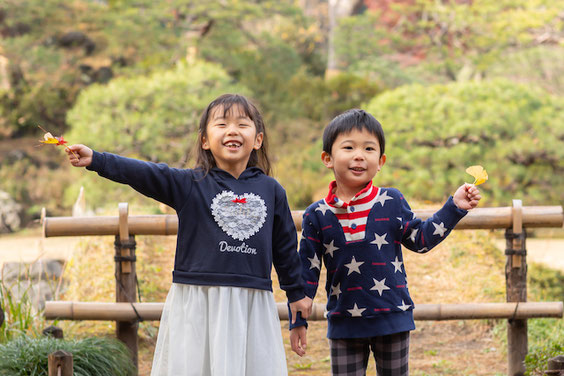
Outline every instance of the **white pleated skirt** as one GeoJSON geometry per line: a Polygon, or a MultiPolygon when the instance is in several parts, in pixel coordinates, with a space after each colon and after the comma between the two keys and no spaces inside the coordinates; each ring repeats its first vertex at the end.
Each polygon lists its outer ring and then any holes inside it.
{"type": "Polygon", "coordinates": [[[151,376],[247,376],[262,375],[287,376],[286,360],[277,308],[272,292],[263,290],[223,286],[210,286],[190,285],[173,283],[165,302],[153,360],[151,376]]]}

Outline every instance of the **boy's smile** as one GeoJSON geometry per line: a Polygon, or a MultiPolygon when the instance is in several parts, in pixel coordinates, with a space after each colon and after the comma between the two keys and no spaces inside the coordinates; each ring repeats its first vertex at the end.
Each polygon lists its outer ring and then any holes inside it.
{"type": "Polygon", "coordinates": [[[384,164],[386,159],[386,155],[380,155],[380,146],[377,136],[365,129],[361,130],[354,129],[348,133],[340,134],[335,140],[332,147],[331,154],[322,151],[322,162],[329,168],[333,170],[337,186],[335,194],[343,201],[348,202],[371,181],[384,164]]]}

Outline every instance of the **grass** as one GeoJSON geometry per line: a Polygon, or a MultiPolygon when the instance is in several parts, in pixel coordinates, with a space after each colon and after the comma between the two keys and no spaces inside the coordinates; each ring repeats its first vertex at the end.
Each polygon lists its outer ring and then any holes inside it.
{"type": "Polygon", "coordinates": [[[44,337],[40,338],[33,338],[26,336],[20,336],[0,346],[0,375],[11,376],[42,376],[48,374],[48,355],[58,350],[63,350],[73,354],[73,375],[78,376],[129,376],[134,374],[135,368],[130,358],[130,354],[126,346],[116,339],[104,338],[87,338],[80,340],[64,340],[44,337]]]}

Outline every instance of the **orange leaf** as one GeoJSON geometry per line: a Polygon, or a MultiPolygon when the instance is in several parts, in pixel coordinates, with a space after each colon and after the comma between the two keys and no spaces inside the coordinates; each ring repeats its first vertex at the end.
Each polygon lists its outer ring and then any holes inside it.
{"type": "Polygon", "coordinates": [[[471,166],[466,169],[466,172],[471,175],[475,178],[474,185],[479,185],[483,183],[488,180],[488,175],[486,171],[483,167],[479,165],[474,165],[476,166],[471,166]]]}

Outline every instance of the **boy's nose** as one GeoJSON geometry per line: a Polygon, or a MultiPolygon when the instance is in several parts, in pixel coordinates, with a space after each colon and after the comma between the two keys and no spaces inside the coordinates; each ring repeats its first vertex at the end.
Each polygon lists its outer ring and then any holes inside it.
{"type": "Polygon", "coordinates": [[[357,150],[354,155],[354,160],[364,160],[364,154],[361,152],[363,151],[357,150]]]}

